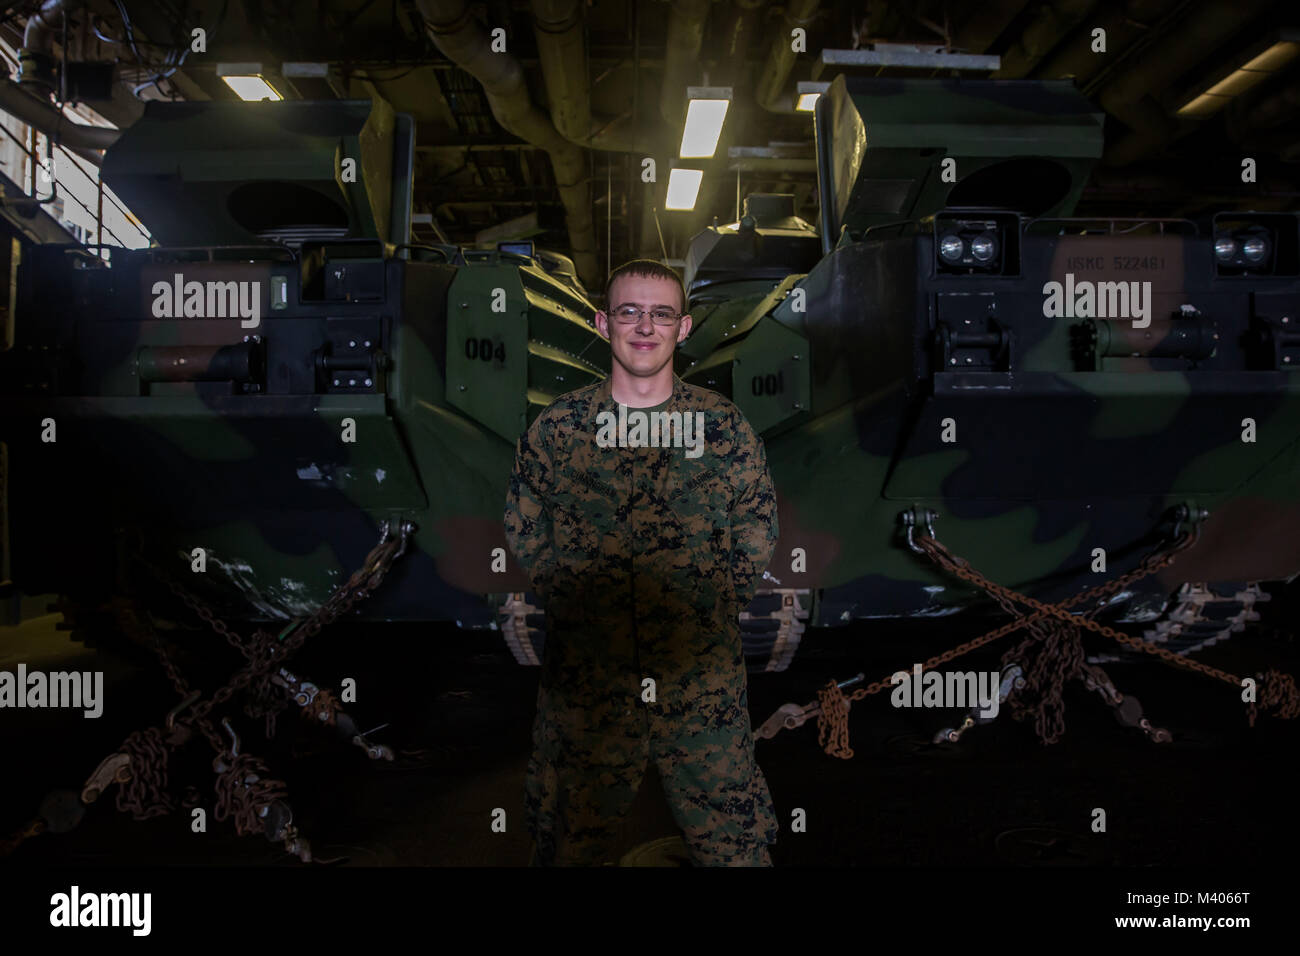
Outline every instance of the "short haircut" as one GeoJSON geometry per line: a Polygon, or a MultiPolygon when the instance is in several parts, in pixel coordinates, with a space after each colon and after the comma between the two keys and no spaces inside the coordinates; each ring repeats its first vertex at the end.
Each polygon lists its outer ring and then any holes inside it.
{"type": "Polygon", "coordinates": [[[653,259],[634,259],[619,266],[610,273],[605,290],[606,310],[616,305],[609,300],[615,280],[620,277],[631,276],[658,278],[672,281],[677,287],[681,295],[680,311],[685,313],[687,307],[685,290],[681,279],[673,269],[653,259]]]}

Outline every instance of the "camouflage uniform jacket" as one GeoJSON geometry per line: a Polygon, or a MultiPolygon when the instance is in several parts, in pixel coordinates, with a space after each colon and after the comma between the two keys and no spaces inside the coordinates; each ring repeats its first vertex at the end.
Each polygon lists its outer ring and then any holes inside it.
{"type": "Polygon", "coordinates": [[[539,415],[518,442],[506,511],[507,540],[545,607],[548,625],[537,710],[560,729],[630,738],[667,738],[734,729],[752,753],[746,676],[737,614],[752,600],[778,535],[775,497],[763,443],[733,403],[716,392],[684,383],[674,374],[670,400],[645,411],[704,413],[703,453],[690,458],[685,447],[599,447],[597,413],[619,411],[608,380],[563,395],[539,415]],[[655,681],[655,702],[643,702],[643,679],[655,681]]]}

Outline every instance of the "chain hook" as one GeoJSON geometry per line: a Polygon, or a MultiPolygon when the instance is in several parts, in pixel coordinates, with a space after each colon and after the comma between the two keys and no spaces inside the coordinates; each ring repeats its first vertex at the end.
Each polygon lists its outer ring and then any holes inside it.
{"type": "Polygon", "coordinates": [[[927,551],[916,543],[915,534],[918,521],[923,519],[926,533],[929,538],[937,542],[937,538],[934,528],[934,520],[938,517],[938,513],[930,509],[921,509],[914,507],[900,513],[900,518],[905,528],[907,545],[913,551],[920,554],[927,554],[927,551]]]}
{"type": "Polygon", "coordinates": [[[393,557],[394,560],[404,554],[408,546],[410,537],[413,535],[417,527],[414,522],[409,521],[405,521],[400,524],[400,545],[393,557]]]}
{"type": "Polygon", "coordinates": [[[183,700],[166,715],[165,726],[168,731],[174,730],[175,722],[178,715],[197,701],[201,696],[201,691],[194,691],[183,699],[183,700]]]}
{"type": "Polygon", "coordinates": [[[1199,526],[1209,515],[1208,510],[1189,501],[1181,503],[1174,508],[1174,524],[1171,536],[1173,542],[1178,543],[1181,539],[1181,535],[1184,523],[1190,524],[1188,534],[1193,535],[1199,532],[1199,526]]]}
{"type": "Polygon", "coordinates": [[[914,536],[916,517],[911,509],[901,512],[900,517],[905,528],[907,545],[913,551],[920,554],[925,554],[925,551],[915,543],[914,536]]]}
{"type": "Polygon", "coordinates": [[[230,736],[232,741],[230,752],[232,757],[239,757],[240,740],[233,728],[228,717],[221,718],[221,724],[230,736]]]}

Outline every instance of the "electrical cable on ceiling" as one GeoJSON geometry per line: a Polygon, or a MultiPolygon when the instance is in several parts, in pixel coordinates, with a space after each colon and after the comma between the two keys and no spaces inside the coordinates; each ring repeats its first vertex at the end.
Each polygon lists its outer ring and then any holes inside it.
{"type": "MultiPolygon", "coordinates": [[[[158,84],[163,80],[170,78],[183,64],[191,49],[187,47],[181,54],[179,60],[164,73],[158,73],[149,80],[139,84],[133,89],[133,95],[139,98],[140,92],[152,85],[156,86],[161,94],[168,95],[158,84]]],[[[169,95],[174,98],[174,94],[169,95]]]]}
{"type": "Polygon", "coordinates": [[[129,15],[122,0],[114,0],[115,6],[122,20],[125,38],[129,47],[139,62],[143,62],[144,58],[140,54],[135,42],[133,27],[130,20],[129,15]]]}
{"type": "MultiPolygon", "coordinates": [[[[114,4],[122,20],[123,38],[117,38],[107,35],[96,22],[94,14],[90,18],[90,29],[101,42],[116,45],[125,45],[129,48],[142,72],[150,77],[133,87],[133,94],[137,99],[147,87],[155,86],[160,94],[175,100],[177,90],[167,93],[160,84],[174,75],[185,62],[192,49],[192,45],[175,43],[165,44],[136,38],[134,26],[122,0],[114,0],[114,4]],[[142,46],[166,51],[161,62],[149,62],[139,50],[142,46]]],[[[224,0],[213,27],[206,31],[208,43],[213,42],[220,27],[224,25],[228,11],[229,0],[224,0]]],[[[171,25],[173,33],[179,25],[174,21],[171,25]]],[[[180,29],[185,32],[185,24],[179,24],[180,29]]]]}

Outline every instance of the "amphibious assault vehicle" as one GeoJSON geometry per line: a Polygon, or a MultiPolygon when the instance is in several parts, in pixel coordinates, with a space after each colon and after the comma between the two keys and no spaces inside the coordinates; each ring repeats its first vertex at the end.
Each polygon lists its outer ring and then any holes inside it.
{"type": "Polygon", "coordinates": [[[1295,215],[1227,211],[1206,222],[1070,218],[1102,144],[1102,118],[1069,83],[840,78],[815,107],[821,229],[795,218],[789,197],[753,197],[740,222],[707,230],[693,241],[685,275],[695,328],[680,350],[681,376],[732,397],[764,437],[779,496],[781,537],[768,574],[775,590],[755,603],[790,608],[788,636],[798,638],[798,616],[819,627],[865,618],[944,617],[975,605],[997,609],[978,589],[939,570],[908,544],[921,524],[990,579],[1052,602],[1134,568],[1144,555],[1199,520],[1199,542],[1172,564],[1111,596],[1104,614],[1115,622],[1146,623],[1141,635],[1187,654],[1240,629],[1267,595],[1260,582],[1290,578],[1300,571],[1300,379],[1298,222],[1295,215]]]}
{"type": "MultiPolygon", "coordinates": [[[[837,79],[815,108],[821,223],[799,221],[788,197],[752,195],[739,222],[709,228],[692,243],[685,276],[695,329],[679,351],[678,374],[731,397],[764,437],[779,496],[781,536],[762,591],[740,617],[753,663],[773,670],[788,666],[804,628],[878,617],[940,617],[989,603],[978,589],[943,574],[908,545],[923,526],[995,581],[1052,601],[1131,567],[1177,527],[1201,524],[1200,543],[1170,567],[1113,596],[1106,613],[1188,652],[1250,617],[1261,583],[1300,571],[1300,335],[1300,234],[1295,215],[1225,213],[1211,222],[1069,219],[1102,146],[1102,118],[1067,82],[837,79]],[[1171,607],[1227,607],[1219,623],[1157,621],[1171,607]]],[[[152,231],[157,247],[102,256],[79,246],[29,246],[16,273],[14,347],[2,357],[12,579],[28,593],[64,592],[74,613],[121,592],[160,593],[169,581],[225,619],[294,622],[321,605],[384,535],[403,530],[407,550],[380,587],[350,613],[358,620],[439,620],[502,631],[520,662],[538,661],[543,614],[506,546],[500,518],[517,435],[553,397],[606,375],[611,353],[591,322],[596,307],[565,258],[517,244],[490,251],[409,244],[412,123],[380,103],[154,103],[105,155],[104,178],[152,231]]]]}

